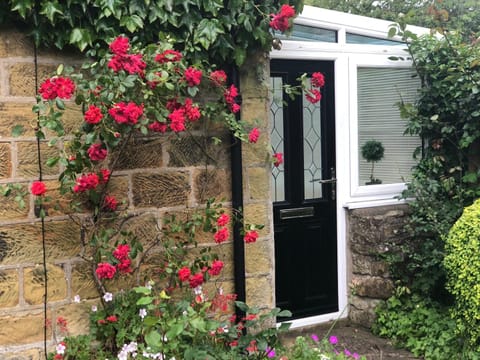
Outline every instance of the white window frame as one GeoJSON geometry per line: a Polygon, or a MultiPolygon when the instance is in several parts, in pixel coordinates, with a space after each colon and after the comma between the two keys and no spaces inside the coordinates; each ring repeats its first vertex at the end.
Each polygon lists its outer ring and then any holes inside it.
{"type": "Polygon", "coordinates": [[[359,182],[359,149],[358,136],[359,132],[358,121],[358,80],[357,76],[358,68],[390,68],[394,69],[403,68],[412,68],[412,62],[407,58],[405,54],[401,55],[404,60],[389,60],[390,55],[368,55],[354,54],[349,57],[349,94],[350,102],[349,106],[350,134],[350,157],[351,161],[350,172],[350,202],[367,201],[381,201],[390,200],[399,201],[396,199],[406,187],[405,183],[382,184],[376,185],[361,185],[359,182]]]}

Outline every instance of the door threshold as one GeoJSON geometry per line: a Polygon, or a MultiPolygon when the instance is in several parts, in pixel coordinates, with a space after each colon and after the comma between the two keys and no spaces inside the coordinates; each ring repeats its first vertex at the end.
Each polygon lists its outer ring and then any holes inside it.
{"type": "Polygon", "coordinates": [[[281,322],[276,323],[278,328],[282,323],[290,323],[290,329],[296,329],[320,324],[325,323],[339,319],[343,319],[347,318],[348,314],[344,311],[337,311],[337,312],[308,317],[289,321],[281,322]]]}

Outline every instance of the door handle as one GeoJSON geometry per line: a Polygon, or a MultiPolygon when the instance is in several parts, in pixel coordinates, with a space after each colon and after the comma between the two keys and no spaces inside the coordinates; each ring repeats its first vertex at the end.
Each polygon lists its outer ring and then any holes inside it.
{"type": "Polygon", "coordinates": [[[317,180],[319,183],[324,184],[336,183],[337,179],[335,178],[332,178],[328,179],[321,179],[317,180]]]}

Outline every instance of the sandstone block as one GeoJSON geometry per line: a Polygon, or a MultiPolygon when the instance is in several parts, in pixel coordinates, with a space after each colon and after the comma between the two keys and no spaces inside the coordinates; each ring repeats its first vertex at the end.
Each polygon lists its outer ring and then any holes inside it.
{"type": "MultiPolygon", "coordinates": [[[[1,243],[4,250],[2,259],[0,263],[3,264],[42,263],[42,246],[41,227],[39,222],[32,224],[21,224],[5,226],[0,230],[1,243]]],[[[58,221],[54,222],[45,222],[45,237],[48,263],[76,256],[79,252],[80,248],[80,241],[79,237],[80,231],[79,227],[71,221],[58,221]]]]}
{"type": "MultiPolygon", "coordinates": [[[[0,339],[0,348],[4,346],[18,345],[39,342],[43,340],[44,318],[42,312],[33,312],[31,313],[13,313],[8,316],[1,316],[0,319],[0,339]]],[[[48,329],[47,338],[50,341],[52,334],[51,329],[48,329]]]]}
{"type": "Polygon", "coordinates": [[[24,33],[11,30],[3,30],[0,35],[0,58],[12,57],[16,57],[33,56],[33,44],[32,40],[28,38],[24,33]]]}
{"type": "Polygon", "coordinates": [[[273,283],[270,277],[263,277],[259,278],[246,278],[246,294],[247,292],[246,300],[247,304],[252,307],[267,308],[272,308],[275,306],[274,302],[274,298],[273,294],[275,293],[273,286],[273,283]]]}
{"type": "Polygon", "coordinates": [[[84,262],[76,262],[72,269],[72,279],[71,286],[72,294],[79,295],[81,299],[95,299],[99,297],[99,294],[97,290],[92,276],[93,272],[93,268],[90,263],[84,262]]]}
{"type": "Polygon", "coordinates": [[[3,360],[42,360],[46,357],[43,354],[43,350],[39,348],[37,349],[20,350],[16,352],[12,352],[1,354],[3,360]]]}
{"type": "Polygon", "coordinates": [[[271,147],[269,137],[265,129],[260,129],[260,138],[256,144],[246,144],[242,147],[242,151],[243,163],[252,166],[255,164],[261,164],[262,166],[268,163],[270,160],[271,154],[270,156],[271,147]]]}
{"type": "Polygon", "coordinates": [[[268,218],[270,210],[270,206],[268,203],[264,204],[248,204],[244,206],[244,220],[246,227],[250,224],[264,225],[264,228],[258,231],[260,236],[265,236],[270,234],[270,223],[268,218]]]}
{"type": "MultiPolygon", "coordinates": [[[[55,318],[61,317],[65,319],[67,323],[68,336],[73,336],[83,334],[87,334],[89,327],[89,318],[91,311],[91,306],[98,303],[90,300],[86,302],[82,301],[81,303],[74,303],[63,306],[59,308],[55,309],[55,318]]],[[[65,336],[65,334],[62,330],[61,327],[55,324],[55,332],[58,338],[60,336],[65,336]]]]}
{"type": "Polygon", "coordinates": [[[129,143],[121,154],[115,154],[112,156],[112,160],[117,158],[115,165],[115,169],[121,170],[130,169],[153,168],[159,168],[163,165],[162,150],[162,139],[156,138],[149,139],[134,139],[129,143]]]}
{"type": "Polygon", "coordinates": [[[24,131],[22,137],[26,136],[31,137],[35,136],[34,129],[36,126],[37,118],[36,114],[32,112],[33,103],[0,102],[0,137],[12,137],[12,130],[14,126],[19,125],[23,126],[24,131]]]}
{"type": "Polygon", "coordinates": [[[19,300],[19,282],[17,270],[0,270],[0,308],[13,307],[17,305],[19,300]]]}
{"type": "Polygon", "coordinates": [[[180,172],[152,173],[133,174],[133,191],[134,205],[137,207],[161,207],[185,205],[187,201],[190,193],[189,176],[188,172],[180,172]]]}
{"type": "Polygon", "coordinates": [[[218,200],[223,200],[228,201],[231,197],[231,189],[230,172],[223,170],[201,170],[194,175],[195,177],[194,189],[197,201],[202,204],[206,202],[210,198],[214,198],[218,200]]]}
{"type": "Polygon", "coordinates": [[[394,287],[393,282],[389,279],[379,277],[367,276],[361,276],[355,275],[352,280],[352,285],[354,289],[354,293],[359,296],[371,298],[376,299],[386,299],[390,297],[393,293],[394,287]]]}
{"type": "Polygon", "coordinates": [[[351,301],[349,312],[349,318],[352,323],[360,325],[369,328],[372,326],[376,318],[375,309],[381,301],[373,299],[361,298],[357,296],[354,296],[351,301]]]}
{"type": "MultiPolygon", "coordinates": [[[[17,155],[18,159],[17,172],[17,177],[32,178],[37,178],[39,171],[37,151],[37,146],[36,142],[19,142],[17,145],[17,155]]],[[[50,147],[45,143],[41,143],[41,152],[42,170],[44,175],[53,175],[58,173],[58,166],[49,167],[45,164],[48,158],[58,156],[59,149],[55,147],[50,147]]]]}
{"type": "MultiPolygon", "coordinates": [[[[36,265],[38,266],[24,269],[24,298],[27,303],[31,305],[43,304],[44,288],[44,270],[42,265],[36,265]]],[[[48,301],[50,302],[65,299],[67,295],[67,288],[66,275],[62,266],[47,264],[48,286],[48,301]]]]}
{"type": "Polygon", "coordinates": [[[12,166],[11,159],[11,149],[9,144],[5,143],[0,143],[0,159],[3,159],[0,163],[0,179],[3,179],[11,177],[12,166]]]}
{"type": "MultiPolygon", "coordinates": [[[[35,85],[35,71],[33,62],[26,63],[17,63],[10,66],[8,70],[9,72],[9,78],[10,96],[28,96],[34,97],[36,92],[35,85]]],[[[39,84],[52,75],[56,71],[56,66],[52,65],[38,65],[39,84]]]]}
{"type": "Polygon", "coordinates": [[[366,275],[377,276],[381,276],[385,277],[388,276],[388,265],[387,263],[372,256],[366,256],[354,253],[352,255],[352,263],[353,267],[352,269],[354,274],[366,275]]]}
{"type": "MultiPolygon", "coordinates": [[[[222,168],[228,166],[229,166],[228,158],[229,152],[225,147],[214,144],[211,138],[200,136],[191,136],[187,137],[183,137],[178,139],[172,140],[168,149],[169,159],[168,166],[177,167],[181,167],[199,165],[215,165],[222,168]]],[[[227,139],[222,139],[223,144],[227,145],[229,140],[227,139]]]]}
{"type": "MultiPolygon", "coordinates": [[[[268,128],[268,122],[269,106],[266,98],[259,98],[258,96],[253,98],[243,98],[242,107],[242,119],[253,126],[263,128],[268,128]]],[[[265,131],[264,136],[269,136],[265,131]]],[[[245,92],[242,88],[242,94],[245,92]]]]}
{"type": "Polygon", "coordinates": [[[271,174],[270,170],[264,167],[257,167],[253,168],[248,168],[248,181],[249,193],[250,199],[259,200],[266,200],[270,199],[270,178],[271,174]]]}
{"type": "Polygon", "coordinates": [[[245,245],[245,259],[246,273],[253,275],[268,274],[272,271],[273,265],[272,260],[274,255],[273,242],[266,240],[268,241],[258,241],[255,243],[245,245]]]}

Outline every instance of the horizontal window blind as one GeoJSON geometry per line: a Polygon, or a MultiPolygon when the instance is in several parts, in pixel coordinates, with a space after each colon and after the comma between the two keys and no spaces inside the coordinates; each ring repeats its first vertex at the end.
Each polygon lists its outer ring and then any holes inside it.
{"type": "Polygon", "coordinates": [[[406,102],[414,102],[420,84],[418,78],[411,76],[415,73],[412,69],[398,68],[374,68],[360,67],[357,72],[358,88],[358,123],[359,185],[365,185],[370,179],[372,164],[363,159],[361,153],[361,147],[369,140],[376,140],[381,142],[385,150],[383,159],[374,164],[374,178],[380,179],[384,184],[402,183],[408,181],[411,170],[415,163],[413,156],[415,148],[421,144],[420,138],[403,135],[406,125],[406,120],[402,119],[397,104],[402,100],[406,102]]]}

